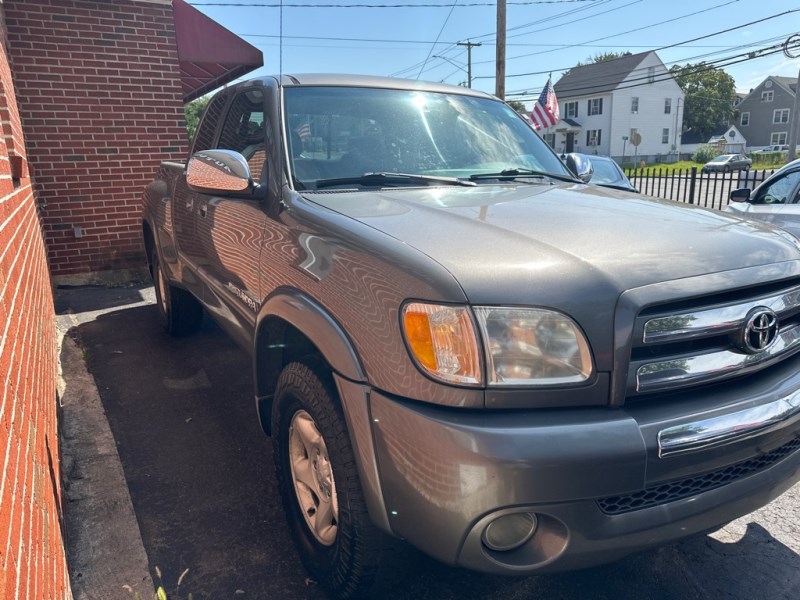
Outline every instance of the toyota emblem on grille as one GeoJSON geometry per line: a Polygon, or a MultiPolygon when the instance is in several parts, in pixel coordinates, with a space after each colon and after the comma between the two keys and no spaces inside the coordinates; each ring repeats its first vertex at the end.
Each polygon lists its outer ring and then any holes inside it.
{"type": "Polygon", "coordinates": [[[763,351],[767,349],[774,343],[778,336],[779,329],[777,316],[771,309],[764,307],[757,307],[748,314],[742,333],[741,342],[741,346],[743,350],[751,354],[755,354],[763,351]]]}

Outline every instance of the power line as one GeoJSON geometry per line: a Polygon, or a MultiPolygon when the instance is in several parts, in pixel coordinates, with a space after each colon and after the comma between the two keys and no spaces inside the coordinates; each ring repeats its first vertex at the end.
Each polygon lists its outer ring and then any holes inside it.
{"type": "MultiPolygon", "coordinates": [[[[448,8],[452,5],[447,3],[395,4],[372,4],[358,3],[336,4],[296,3],[259,3],[207,2],[189,2],[194,6],[217,6],[222,7],[251,8],[357,8],[380,9],[413,8],[448,8]]],[[[508,2],[509,5],[524,6],[535,5],[602,2],[602,0],[520,0],[508,2]]],[[[480,7],[495,6],[495,2],[471,2],[458,5],[465,7],[480,7]]]]}
{"type": "Polygon", "coordinates": [[[447,16],[442,24],[438,34],[436,40],[429,49],[428,54],[426,58],[421,67],[416,79],[419,79],[422,73],[425,66],[433,53],[434,49],[438,42],[449,20],[452,15],[456,5],[458,4],[458,0],[454,0],[451,6],[447,16]]]}
{"type": "MultiPolygon", "coordinates": [[[[800,11],[800,9],[791,9],[786,11],[736,26],[680,42],[659,47],[653,49],[654,52],[676,47],[692,42],[698,41],[726,33],[752,25],[760,23],[796,12],[800,11]]],[[[546,71],[540,72],[533,72],[507,75],[507,77],[518,77],[543,74],[552,71],[565,71],[576,67],[574,66],[555,69],[557,68],[550,68],[546,71]]],[[[490,79],[492,76],[476,76],[475,79],[490,79]]],[[[588,40],[592,42],[599,40],[588,40]]]]}
{"type": "MultiPolygon", "coordinates": [[[[516,30],[527,27],[566,17],[581,11],[593,8],[607,3],[614,0],[600,0],[596,3],[592,3],[592,5],[575,8],[565,11],[527,23],[513,27],[509,30],[516,30]]],[[[403,76],[417,69],[423,62],[418,62],[411,66],[392,73],[389,76],[403,76]]],[[[496,31],[490,33],[473,36],[468,36],[468,39],[496,38],[496,31]]],[[[439,52],[440,55],[456,48],[456,44],[452,44],[439,52]]],[[[635,0],[629,4],[635,4],[643,0],[635,0]]],[[[597,16],[611,11],[605,11],[600,13],[594,15],[597,16]]],[[[554,26],[558,28],[569,23],[554,26]]],[[[438,65],[428,69],[436,68],[438,65]]],[[[484,63],[493,61],[483,61],[484,63]]]]}
{"type": "MultiPolygon", "coordinates": [[[[632,33],[641,31],[691,17],[723,7],[741,1],[739,0],[729,0],[724,3],[673,18],[648,25],[585,41],[585,43],[592,43],[609,39],[632,33]]],[[[510,57],[509,60],[514,60],[553,52],[571,47],[573,44],[567,44],[556,48],[510,57]]],[[[754,23],[761,22],[756,20],[754,23]]],[[[485,63],[492,61],[483,61],[485,63]]]]}
{"type": "MultiPolygon", "coordinates": [[[[416,40],[383,38],[358,38],[323,36],[290,36],[284,35],[282,39],[333,41],[375,43],[420,44],[425,45],[435,43],[433,40],[416,40]]],[[[533,47],[560,47],[564,44],[542,43],[517,43],[515,44],[506,44],[510,46],[533,47]]],[[[236,33],[239,37],[258,38],[279,38],[278,34],[264,34],[236,33]]],[[[576,47],[599,48],[609,48],[616,47],[616,45],[600,44],[581,44],[577,43],[570,46],[576,47]]],[[[686,47],[711,48],[728,48],[728,45],[698,45],[686,47]]],[[[651,48],[652,44],[647,45],[625,45],[629,48],[651,48]]],[[[458,41],[445,41],[440,40],[437,43],[457,45],[458,41]]],[[[476,39],[471,37],[467,39],[476,39]]]]}
{"type": "MultiPolygon", "coordinates": [[[[765,44],[785,39],[790,33],[760,40],[737,46],[730,46],[726,47],[727,51],[739,50],[756,46],[760,44],[765,44]]],[[[716,51],[716,52],[697,55],[686,57],[676,60],[665,62],[665,66],[675,65],[680,63],[684,63],[722,53],[724,51],[716,51]]],[[[586,81],[591,81],[600,82],[596,84],[599,87],[603,85],[603,77],[588,78],[586,81]]],[[[541,75],[548,74],[550,70],[539,72],[528,74],[530,75],[541,75]]],[[[630,71],[633,73],[638,71],[643,72],[645,68],[637,68],[630,71]]],[[[760,51],[764,48],[760,48],[753,51],[760,51]]],[[[568,70],[563,68],[553,70],[568,70]]],[[[718,59],[722,61],[727,59],[718,59]]],[[[516,90],[517,93],[522,90],[516,90]]]]}
{"type": "MultiPolygon", "coordinates": [[[[694,69],[693,73],[701,73],[761,58],[779,53],[783,51],[782,44],[765,49],[756,55],[752,52],[744,53],[715,61],[715,64],[704,63],[702,67],[699,66],[694,69]]],[[[628,83],[640,79],[648,79],[639,83],[633,83],[630,85],[620,85],[615,87],[614,90],[619,90],[630,89],[644,86],[674,78],[674,74],[670,71],[666,71],[652,77],[636,78],[632,80],[628,80],[628,83]]],[[[515,96],[522,100],[531,100],[538,98],[538,94],[528,96],[529,92],[526,90],[519,93],[510,93],[509,96],[515,96]]],[[[599,85],[594,85],[576,88],[566,91],[571,92],[598,89],[599,85]]],[[[800,48],[800,42],[796,47],[800,48]]],[[[590,95],[590,93],[580,95],[590,95]]]]}

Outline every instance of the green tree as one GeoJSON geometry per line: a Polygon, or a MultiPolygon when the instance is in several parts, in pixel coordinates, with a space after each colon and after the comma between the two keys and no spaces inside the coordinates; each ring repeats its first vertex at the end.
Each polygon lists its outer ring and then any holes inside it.
{"type": "MultiPolygon", "coordinates": [[[[620,52],[609,51],[607,52],[602,52],[598,53],[593,56],[586,59],[586,62],[580,61],[574,66],[577,67],[585,66],[591,64],[610,61],[632,55],[632,53],[628,51],[620,52]]],[[[571,70],[564,71],[564,75],[567,75],[571,70]]]]}
{"type": "Polygon", "coordinates": [[[210,100],[210,96],[206,96],[190,102],[184,105],[185,118],[188,140],[192,139],[197,128],[201,117],[210,100]]]}
{"type": "Polygon", "coordinates": [[[511,100],[506,103],[512,108],[512,109],[520,114],[526,115],[528,112],[523,102],[516,100],[511,100]]]}
{"type": "Polygon", "coordinates": [[[696,64],[675,65],[670,70],[685,95],[685,103],[683,125],[685,131],[690,130],[709,137],[718,127],[728,124],[734,116],[735,84],[734,79],[723,71],[701,62],[696,64]]]}
{"type": "Polygon", "coordinates": [[[632,53],[628,51],[620,52],[609,51],[607,52],[601,52],[596,54],[592,57],[588,58],[585,63],[580,62],[575,66],[582,66],[586,64],[591,64],[605,62],[632,55],[632,53]]]}

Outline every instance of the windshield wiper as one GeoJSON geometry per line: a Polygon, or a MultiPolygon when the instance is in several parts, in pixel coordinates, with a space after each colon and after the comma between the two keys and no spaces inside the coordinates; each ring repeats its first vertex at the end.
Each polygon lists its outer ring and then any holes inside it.
{"type": "Polygon", "coordinates": [[[546,172],[524,168],[511,168],[493,173],[478,173],[470,176],[468,180],[473,181],[487,179],[514,179],[520,177],[526,178],[536,177],[545,178],[543,177],[574,183],[580,183],[580,181],[571,176],[546,172]]]}
{"type": "Polygon", "coordinates": [[[438,184],[462,186],[475,186],[475,183],[453,177],[433,176],[414,174],[387,172],[370,172],[357,177],[335,178],[318,180],[314,183],[317,189],[330,186],[357,184],[367,186],[380,186],[388,184],[397,184],[422,183],[427,185],[432,184],[438,184]]]}

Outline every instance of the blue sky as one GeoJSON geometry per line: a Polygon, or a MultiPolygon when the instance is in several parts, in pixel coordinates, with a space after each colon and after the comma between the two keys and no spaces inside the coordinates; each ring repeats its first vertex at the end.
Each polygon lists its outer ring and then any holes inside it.
{"type": "MultiPolygon", "coordinates": [[[[486,0],[284,0],[284,8],[262,6],[280,4],[280,0],[189,0],[195,7],[263,51],[265,66],[249,76],[279,73],[334,72],[387,75],[458,84],[466,80],[467,51],[455,42],[469,40],[483,44],[472,49],[473,87],[492,93],[496,90],[494,78],[496,7],[486,0]],[[379,8],[329,8],[325,5],[372,4],[379,8]],[[202,3],[215,1],[259,6],[209,6],[202,3]],[[418,5],[410,8],[388,8],[397,4],[418,5]]],[[[800,11],[741,27],[747,23],[800,8],[798,0],[537,0],[508,0],[506,99],[537,97],[552,70],[554,83],[565,69],[600,52],[656,50],[666,64],[719,60],[750,52],[761,53],[800,31],[800,11]],[[680,43],[728,29],[733,31],[686,43],[680,43]]],[[[723,67],[735,79],[737,91],[747,92],[769,75],[797,77],[800,60],[779,52],[723,67]]]]}

